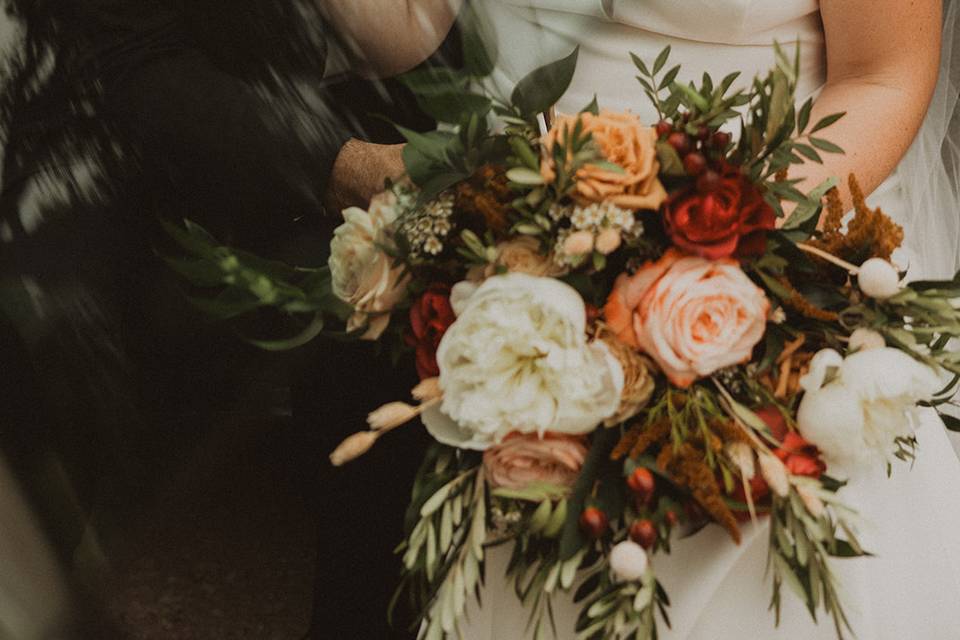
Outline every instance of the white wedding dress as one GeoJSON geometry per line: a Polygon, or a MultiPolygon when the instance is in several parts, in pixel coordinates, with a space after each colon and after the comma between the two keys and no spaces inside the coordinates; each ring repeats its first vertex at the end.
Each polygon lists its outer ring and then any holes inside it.
{"type": "MultiPolygon", "coordinates": [[[[698,79],[705,70],[716,80],[735,70],[743,71],[742,83],[773,66],[772,42],[778,41],[789,50],[799,40],[802,52],[798,99],[815,94],[825,79],[824,39],[817,0],[486,0],[474,3],[499,45],[499,63],[492,81],[499,93],[507,96],[517,80],[535,67],[568,54],[576,44],[581,46],[579,66],[570,91],[557,108],[562,112],[578,112],[597,94],[602,107],[632,110],[651,124],[656,117],[639,85],[628,51],[650,62],[668,43],[672,48],[671,63],[683,63],[685,79],[698,79]]],[[[840,493],[860,510],[860,541],[876,557],[834,561],[855,635],[862,640],[960,640],[960,465],[940,421],[930,414],[919,429],[920,453],[914,466],[898,464],[889,480],[881,468],[870,477],[859,477],[840,493]]],[[[784,587],[784,612],[778,629],[768,608],[771,586],[765,574],[768,526],[762,522],[745,527],[743,543],[735,545],[719,527],[710,527],[691,538],[676,542],[671,556],[655,555],[652,564],[671,598],[672,630],[661,625],[662,640],[835,639],[832,621],[821,614],[818,626],[793,593],[784,587]]],[[[510,550],[502,547],[489,550],[482,609],[472,606],[463,629],[467,640],[521,640],[529,616],[514,596],[512,586],[502,578],[510,550]]],[[[895,217],[908,205],[901,168],[871,197],[895,217]]],[[[908,238],[905,259],[913,272],[941,276],[952,273],[953,265],[924,262],[930,253],[909,242],[911,225],[906,223],[908,238]]],[[[560,597],[555,608],[560,639],[571,639],[579,607],[560,597]]]]}

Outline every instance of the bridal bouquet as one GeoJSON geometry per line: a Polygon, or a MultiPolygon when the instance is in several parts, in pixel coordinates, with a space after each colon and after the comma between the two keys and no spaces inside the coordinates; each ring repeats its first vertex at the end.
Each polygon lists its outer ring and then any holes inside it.
{"type": "Polygon", "coordinates": [[[668,595],[657,579],[657,558],[670,553],[672,540],[717,525],[738,543],[742,522],[768,520],[772,606],[778,613],[785,585],[815,614],[821,608],[832,617],[840,637],[848,627],[831,559],[865,555],[853,532],[851,507],[841,501],[844,479],[871,465],[891,465],[914,455],[917,406],[939,406],[950,396],[960,360],[946,345],[960,333],[960,280],[904,284],[892,257],[903,231],[879,210],[871,210],[851,177],[856,213],[847,221],[832,180],[804,194],[789,168],[842,150],[818,135],[843,114],[811,122],[811,101],[794,106],[796,62],[778,49],[776,68],[744,89],[733,89],[737,76],[679,84],[667,50],[651,63],[635,58],[640,85],[660,114],[655,124],[592,104],[574,114],[550,114],[572,78],[577,53],[533,72],[505,100],[471,89],[487,63],[469,59],[466,74],[430,68],[406,76],[423,107],[446,125],[427,135],[405,130],[407,176],[373,199],[368,208],[344,210],[326,270],[293,269],[220,246],[196,226],[170,229],[194,255],[170,262],[195,283],[221,292],[205,306],[227,317],[262,306],[312,318],[301,335],[268,348],[296,347],[339,322],[348,337],[382,342],[415,366],[421,379],[411,397],[373,410],[368,427],[347,439],[330,457],[335,466],[354,460],[400,426],[420,420],[434,438],[412,491],[406,538],[398,548],[405,570],[401,589],[419,609],[422,638],[455,637],[472,596],[484,579],[484,558],[490,545],[512,543],[509,577],[530,614],[529,633],[537,639],[554,632],[550,602],[560,592],[572,591],[582,605],[577,638],[656,638],[658,623],[668,624],[668,595]]]}

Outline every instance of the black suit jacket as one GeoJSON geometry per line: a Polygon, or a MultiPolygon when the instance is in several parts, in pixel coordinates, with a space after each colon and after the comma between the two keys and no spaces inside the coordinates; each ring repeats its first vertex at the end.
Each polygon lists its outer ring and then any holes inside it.
{"type": "MultiPolygon", "coordinates": [[[[287,0],[59,0],[49,3],[23,3],[51,11],[62,59],[43,101],[66,113],[88,98],[93,106],[97,148],[121,149],[114,182],[97,231],[85,234],[91,242],[75,252],[78,262],[97,263],[95,289],[104,294],[101,308],[110,309],[137,367],[150,366],[181,390],[198,389],[200,404],[210,390],[210,335],[177,321],[165,336],[157,317],[184,303],[174,298],[145,303],[142,294],[164,275],[149,251],[156,215],[196,219],[227,241],[276,256],[292,256],[281,248],[309,237],[298,253],[320,263],[335,217],[323,213],[322,196],[332,163],[344,141],[352,136],[393,143],[397,137],[370,114],[386,114],[418,129],[429,125],[400,88],[356,81],[332,82],[322,76],[330,41],[335,37],[309,4],[287,0]],[[108,263],[103,260],[117,245],[131,250],[108,263]],[[183,335],[192,334],[193,344],[183,346],[183,335]]],[[[421,455],[423,435],[415,426],[344,471],[330,469],[325,456],[342,437],[362,427],[364,415],[379,402],[406,396],[409,385],[369,348],[317,343],[302,354],[294,388],[294,412],[317,453],[320,528],[314,638],[381,638],[410,636],[387,628],[384,612],[399,570],[391,549],[400,541],[402,517],[413,472],[421,455]]],[[[53,257],[42,242],[32,261],[21,260],[14,268],[44,271],[53,257]]],[[[22,166],[8,164],[5,171],[31,175],[30,154],[24,152],[22,166]]],[[[87,269],[68,266],[69,277],[84,279],[87,269]]],[[[38,141],[20,138],[24,148],[38,148],[38,141]]],[[[25,102],[26,121],[37,111],[25,102]]],[[[72,407],[64,407],[61,416],[77,416],[72,407]]],[[[25,245],[45,234],[34,232],[25,245]]],[[[95,438],[89,449],[102,451],[95,438]]],[[[62,428],[76,431],[73,421],[62,428]]]]}

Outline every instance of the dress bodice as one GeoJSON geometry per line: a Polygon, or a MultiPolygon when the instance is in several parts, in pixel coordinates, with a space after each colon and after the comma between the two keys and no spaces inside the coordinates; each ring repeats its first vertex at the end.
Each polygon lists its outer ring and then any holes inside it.
{"type": "Polygon", "coordinates": [[[779,42],[789,50],[799,41],[801,48],[801,69],[798,96],[812,95],[822,84],[825,76],[824,38],[817,0],[487,0],[476,5],[485,16],[499,44],[499,60],[494,82],[497,89],[505,95],[516,81],[535,67],[568,54],[578,44],[582,51],[572,87],[559,107],[563,111],[576,111],[586,105],[596,92],[603,107],[632,110],[650,122],[654,113],[635,78],[637,71],[629,59],[628,51],[652,61],[667,44],[672,48],[671,62],[683,64],[684,72],[679,79],[698,79],[704,70],[718,80],[732,71],[741,71],[744,84],[756,73],[764,73],[773,65],[773,42],[779,42]]]}

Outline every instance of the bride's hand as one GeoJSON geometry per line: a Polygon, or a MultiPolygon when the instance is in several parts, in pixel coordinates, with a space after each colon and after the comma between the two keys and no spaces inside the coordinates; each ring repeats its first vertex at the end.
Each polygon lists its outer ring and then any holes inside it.
{"type": "Polygon", "coordinates": [[[358,63],[367,72],[380,77],[394,76],[412,68],[434,53],[443,41],[456,19],[462,0],[323,0],[319,5],[358,63]]]}
{"type": "Polygon", "coordinates": [[[324,200],[325,207],[330,215],[338,215],[345,208],[352,206],[367,207],[372,196],[383,191],[387,179],[397,179],[405,173],[402,157],[403,144],[383,145],[351,139],[341,149],[334,163],[324,200]]]}

